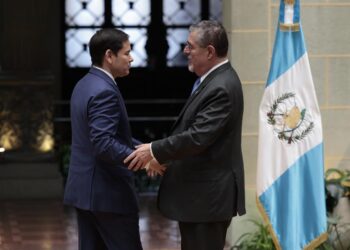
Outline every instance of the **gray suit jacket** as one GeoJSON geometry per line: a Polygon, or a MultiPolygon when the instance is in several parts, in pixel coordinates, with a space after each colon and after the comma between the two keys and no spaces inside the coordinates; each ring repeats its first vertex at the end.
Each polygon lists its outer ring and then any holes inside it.
{"type": "Polygon", "coordinates": [[[152,150],[155,157],[160,163],[168,163],[168,167],[160,186],[158,200],[159,209],[167,218],[185,222],[206,222],[227,220],[236,215],[245,213],[244,185],[244,174],[241,147],[241,138],[243,107],[243,95],[240,80],[230,63],[226,63],[209,74],[201,84],[197,90],[188,100],[173,127],[172,136],[152,142],[152,150]]]}

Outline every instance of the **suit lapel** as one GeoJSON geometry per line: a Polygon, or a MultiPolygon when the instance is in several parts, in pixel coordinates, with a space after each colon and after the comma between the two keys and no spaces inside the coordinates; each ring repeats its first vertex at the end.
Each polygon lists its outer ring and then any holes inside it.
{"type": "Polygon", "coordinates": [[[130,136],[128,138],[130,145],[134,144],[132,142],[131,136],[132,138],[132,133],[131,131],[130,124],[126,108],[124,100],[119,89],[115,83],[114,85],[115,87],[117,91],[116,91],[119,98],[118,97],[120,107],[122,112],[124,113],[124,117],[126,118],[126,127],[127,131],[130,136]]]}
{"type": "Polygon", "coordinates": [[[173,131],[182,118],[182,117],[184,113],[192,102],[206,86],[210,84],[213,77],[230,67],[230,63],[228,62],[219,67],[209,74],[199,86],[195,92],[188,98],[177,119],[172,126],[171,131],[173,131]]]}

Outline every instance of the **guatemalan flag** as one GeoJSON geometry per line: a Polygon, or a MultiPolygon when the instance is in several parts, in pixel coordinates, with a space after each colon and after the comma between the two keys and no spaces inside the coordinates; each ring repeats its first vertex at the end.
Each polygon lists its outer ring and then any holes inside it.
{"type": "Polygon", "coordinates": [[[313,83],[309,62],[300,21],[300,0],[280,0],[280,13],[270,70],[264,94],[260,105],[259,120],[259,145],[257,169],[257,204],[264,218],[268,224],[273,237],[276,249],[289,250],[313,249],[327,239],[327,229],[325,199],[324,174],[323,141],[321,118],[313,83]]]}

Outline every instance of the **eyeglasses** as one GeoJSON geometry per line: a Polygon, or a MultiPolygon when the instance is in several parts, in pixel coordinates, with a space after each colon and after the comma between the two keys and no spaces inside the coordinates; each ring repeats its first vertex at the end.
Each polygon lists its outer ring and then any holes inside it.
{"type": "Polygon", "coordinates": [[[188,42],[186,42],[184,49],[185,50],[189,50],[190,52],[193,48],[193,45],[192,45],[188,42]]]}
{"type": "Polygon", "coordinates": [[[184,47],[184,50],[190,51],[194,49],[195,48],[205,49],[209,46],[203,47],[202,47],[198,45],[195,46],[195,47],[191,44],[188,42],[187,41],[184,47]]]}

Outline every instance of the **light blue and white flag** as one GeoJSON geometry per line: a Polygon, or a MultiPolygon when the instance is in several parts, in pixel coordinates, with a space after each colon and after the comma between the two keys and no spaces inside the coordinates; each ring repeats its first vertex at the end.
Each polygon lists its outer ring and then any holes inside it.
{"type": "Polygon", "coordinates": [[[327,239],[327,229],[325,199],[324,174],[323,140],[321,118],[313,83],[307,52],[305,47],[304,38],[300,22],[300,0],[281,0],[279,20],[268,79],[260,107],[259,118],[259,145],[257,169],[257,204],[264,218],[268,223],[277,249],[288,250],[313,249],[327,239]]]}

